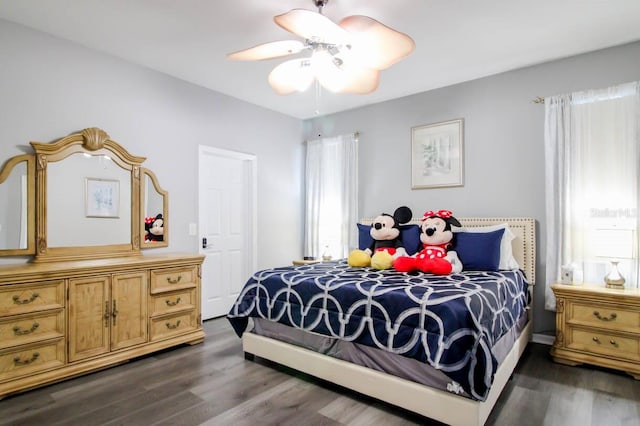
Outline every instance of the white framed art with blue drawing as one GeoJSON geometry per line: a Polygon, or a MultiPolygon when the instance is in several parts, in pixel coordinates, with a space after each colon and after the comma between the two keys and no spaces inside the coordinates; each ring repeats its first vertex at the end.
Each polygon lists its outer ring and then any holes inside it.
{"type": "Polygon", "coordinates": [[[411,157],[412,189],[463,186],[464,164],[463,135],[464,125],[463,118],[449,121],[413,127],[411,133],[411,157]]]}

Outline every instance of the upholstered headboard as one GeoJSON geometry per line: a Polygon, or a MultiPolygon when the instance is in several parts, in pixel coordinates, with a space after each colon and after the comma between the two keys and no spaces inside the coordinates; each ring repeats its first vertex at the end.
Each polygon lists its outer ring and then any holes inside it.
{"type": "MultiPolygon", "coordinates": [[[[515,236],[512,242],[513,256],[525,273],[530,285],[535,285],[536,242],[535,225],[535,220],[532,218],[492,218],[457,218],[464,227],[478,227],[496,225],[506,223],[515,236]]],[[[421,219],[413,219],[408,223],[420,225],[422,223],[421,219]]],[[[360,223],[367,224],[371,224],[374,219],[363,219],[360,223]]]]}

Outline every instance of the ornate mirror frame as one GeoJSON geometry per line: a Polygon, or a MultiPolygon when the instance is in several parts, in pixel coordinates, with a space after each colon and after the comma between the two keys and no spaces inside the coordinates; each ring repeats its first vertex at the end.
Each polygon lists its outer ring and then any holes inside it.
{"type": "Polygon", "coordinates": [[[85,259],[136,255],[140,255],[140,242],[142,218],[140,210],[140,180],[141,164],[146,158],[132,155],[115,141],[111,140],[108,134],[99,128],[86,128],[82,132],[69,135],[53,143],[30,142],[35,151],[36,165],[36,244],[35,261],[51,261],[85,259]],[[47,170],[50,163],[61,161],[75,153],[85,153],[92,156],[106,156],[123,169],[129,172],[131,176],[131,217],[130,241],[122,244],[96,245],[84,245],[80,242],[78,246],[64,247],[49,247],[47,239],[47,170]]]}
{"type": "MultiPolygon", "coordinates": [[[[4,184],[17,166],[24,162],[26,166],[26,215],[24,215],[26,230],[26,247],[20,247],[0,249],[0,256],[8,256],[31,255],[35,253],[35,176],[34,178],[35,170],[35,157],[31,154],[23,154],[11,158],[5,162],[0,170],[0,185],[4,184]]],[[[16,225],[4,223],[3,226],[11,226],[16,225]]]]}

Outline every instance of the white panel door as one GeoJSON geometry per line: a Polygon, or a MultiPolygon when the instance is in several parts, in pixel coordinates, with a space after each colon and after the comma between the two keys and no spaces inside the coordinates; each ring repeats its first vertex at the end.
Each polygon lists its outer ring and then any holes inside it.
{"type": "Polygon", "coordinates": [[[227,314],[243,285],[254,271],[257,263],[256,258],[256,156],[208,147],[200,145],[199,162],[199,219],[200,253],[205,255],[202,271],[202,318],[207,319],[222,316],[227,314]]]}

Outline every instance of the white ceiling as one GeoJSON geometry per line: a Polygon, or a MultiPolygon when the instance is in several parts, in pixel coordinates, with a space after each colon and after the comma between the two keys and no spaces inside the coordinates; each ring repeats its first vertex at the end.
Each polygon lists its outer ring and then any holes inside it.
{"type": "Polygon", "coordinates": [[[379,90],[367,95],[332,94],[323,90],[317,98],[314,90],[286,96],[277,96],[267,83],[267,74],[284,59],[256,62],[235,62],[226,59],[226,54],[265,42],[298,38],[278,27],[272,20],[273,16],[297,8],[316,10],[312,0],[0,0],[0,17],[127,60],[248,102],[303,119],[367,105],[555,59],[640,40],[640,0],[330,0],[324,10],[325,15],[336,22],[346,16],[358,14],[370,16],[395,29],[410,35],[416,41],[416,49],[412,55],[382,72],[379,90]]]}

